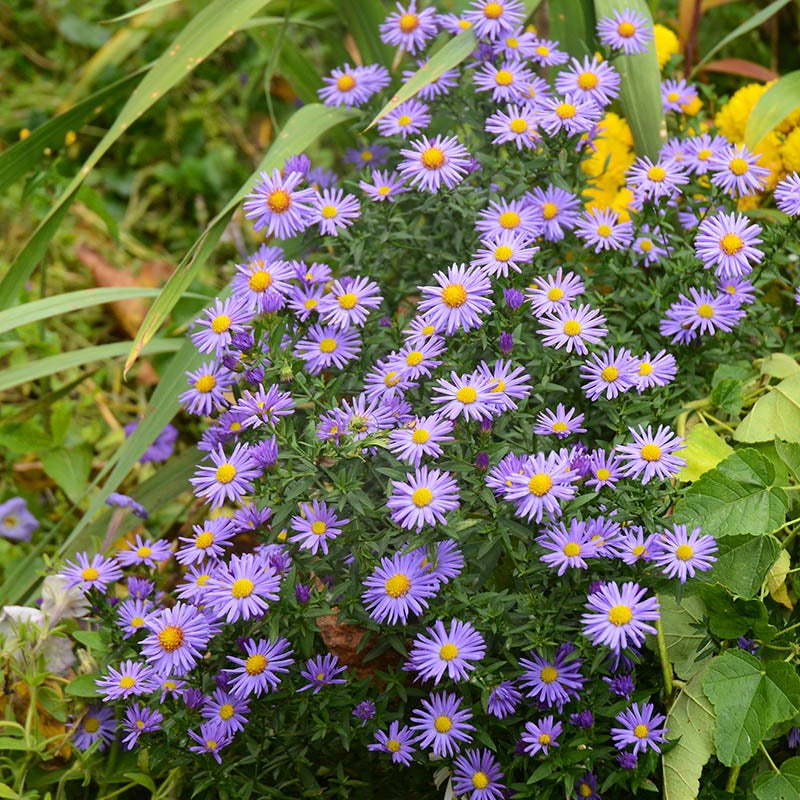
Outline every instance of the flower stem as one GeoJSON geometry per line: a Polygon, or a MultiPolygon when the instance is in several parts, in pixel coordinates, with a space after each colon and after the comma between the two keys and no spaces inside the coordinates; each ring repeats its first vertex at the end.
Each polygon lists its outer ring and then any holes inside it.
{"type": "Polygon", "coordinates": [[[776,765],[769,754],[764,745],[763,742],[759,742],[759,747],[764,755],[768,761],[771,767],[775,773],[780,774],[780,769],[776,765]]]}
{"type": "Polygon", "coordinates": [[[725,788],[725,791],[733,795],[736,786],[741,768],[742,766],[738,765],[731,768],[725,788]]]}
{"type": "Polygon", "coordinates": [[[657,640],[659,657],[661,664],[665,690],[665,700],[668,707],[673,693],[673,681],[672,666],[668,654],[666,642],[661,619],[659,618],[655,623],[657,634],[657,640]]]}

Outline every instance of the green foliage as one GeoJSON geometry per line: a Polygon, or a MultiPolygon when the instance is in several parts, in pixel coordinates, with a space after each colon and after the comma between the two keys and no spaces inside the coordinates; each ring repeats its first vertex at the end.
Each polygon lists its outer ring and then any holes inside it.
{"type": "Polygon", "coordinates": [[[758,536],[742,535],[730,535],[720,539],[718,557],[713,568],[706,580],[718,582],[734,595],[749,599],[757,596],[769,571],[781,548],[780,543],[772,536],[767,534],[758,536]]]}
{"type": "Polygon", "coordinates": [[[744,138],[745,142],[751,149],[755,149],[766,135],[782,122],[789,115],[800,107],[800,71],[794,71],[782,76],[766,90],[757,102],[748,118],[744,138]]]}
{"type": "Polygon", "coordinates": [[[695,482],[704,474],[715,467],[732,453],[733,449],[710,426],[699,424],[691,428],[685,440],[686,448],[681,452],[686,461],[686,465],[678,474],[678,479],[685,482],[695,482]]]}
{"type": "Polygon", "coordinates": [[[708,640],[704,622],[706,618],[706,606],[699,596],[686,596],[679,602],[669,595],[661,595],[659,599],[661,615],[661,622],[669,660],[673,664],[675,673],[680,679],[688,681],[704,668],[707,662],[698,658],[708,640]]]}
{"type": "Polygon", "coordinates": [[[782,763],[779,772],[765,772],[757,777],[753,790],[757,800],[792,800],[800,796],[800,758],[796,757],[787,760],[782,763]]]}
{"type": "Polygon", "coordinates": [[[790,442],[800,442],[800,374],[793,374],[776,385],[768,387],[768,393],[759,399],[736,429],[734,436],[737,441],[746,442],[770,441],[775,437],[790,442]]]}

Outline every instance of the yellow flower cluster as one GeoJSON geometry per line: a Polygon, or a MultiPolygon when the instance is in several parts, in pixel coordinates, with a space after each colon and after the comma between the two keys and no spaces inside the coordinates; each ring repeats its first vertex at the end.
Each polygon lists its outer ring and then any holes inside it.
{"type": "Polygon", "coordinates": [[[655,24],[653,28],[654,37],[654,41],[659,67],[662,70],[671,57],[679,52],[679,41],[676,35],[672,30],[661,24],[655,24]]]}

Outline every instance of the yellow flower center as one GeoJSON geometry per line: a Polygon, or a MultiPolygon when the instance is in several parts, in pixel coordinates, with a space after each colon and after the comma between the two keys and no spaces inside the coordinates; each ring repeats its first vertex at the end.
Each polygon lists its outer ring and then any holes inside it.
{"type": "Polygon", "coordinates": [[[442,290],[441,295],[442,300],[447,307],[452,308],[458,308],[467,302],[468,296],[466,289],[462,284],[450,284],[442,290]]]}
{"type": "Polygon", "coordinates": [[[636,31],[635,27],[632,23],[628,22],[623,22],[618,25],[617,31],[620,36],[624,38],[629,38],[635,35],[636,31]]]}
{"type": "Polygon", "coordinates": [[[483,11],[484,17],[492,20],[500,18],[503,14],[503,7],[501,3],[493,2],[489,2],[484,6],[483,11]]]}
{"type": "Polygon", "coordinates": [[[84,581],[94,581],[98,579],[100,574],[96,568],[92,567],[87,567],[81,571],[81,576],[84,581]]]}
{"type": "Polygon", "coordinates": [[[720,246],[724,253],[728,255],[734,255],[740,251],[744,245],[743,241],[736,233],[728,233],[720,240],[720,246]]]}
{"type": "Polygon", "coordinates": [[[607,238],[612,234],[612,228],[608,225],[604,223],[597,227],[597,234],[602,237],[607,238]]]}
{"type": "Polygon", "coordinates": [[[460,402],[467,405],[475,402],[477,398],[477,392],[473,387],[467,386],[459,388],[456,394],[456,399],[460,402]]]}
{"type": "Polygon", "coordinates": [[[249,597],[252,593],[254,589],[254,582],[246,578],[240,578],[234,582],[231,589],[231,593],[233,597],[239,599],[249,597]]]}
{"type": "Polygon", "coordinates": [[[582,328],[579,322],[575,320],[569,320],[564,323],[563,327],[563,331],[565,335],[572,337],[576,336],[581,332],[582,328]]]}
{"type": "Polygon", "coordinates": [[[355,88],[356,84],[355,78],[348,74],[346,74],[337,79],[336,85],[337,89],[342,92],[346,92],[350,91],[355,88]]]}
{"type": "Polygon", "coordinates": [[[267,667],[267,660],[265,656],[259,653],[250,656],[246,659],[245,666],[246,672],[250,675],[257,675],[262,673],[267,667]]]}
{"type": "Polygon", "coordinates": [[[332,205],[326,205],[322,207],[321,212],[322,217],[326,219],[332,219],[338,216],[338,211],[336,207],[332,205]]]}
{"type": "Polygon", "coordinates": [[[445,661],[452,661],[458,656],[459,650],[457,646],[451,643],[447,643],[440,648],[440,658],[445,661]]]}
{"type": "Polygon", "coordinates": [[[204,574],[197,577],[196,582],[196,586],[202,587],[206,585],[210,578],[210,574],[204,574]]]}
{"type": "Polygon", "coordinates": [[[542,733],[538,740],[540,744],[545,745],[549,745],[552,741],[550,735],[546,733],[542,733]]]}
{"type": "Polygon", "coordinates": [[[434,726],[437,732],[441,733],[445,733],[449,732],[452,727],[452,721],[449,716],[444,715],[440,715],[435,719],[434,726]]]}
{"type": "Polygon", "coordinates": [[[132,676],[126,675],[120,679],[119,684],[120,688],[125,689],[129,689],[135,687],[135,680],[132,676]]]}
{"type": "Polygon", "coordinates": [[[235,477],[237,473],[236,468],[231,464],[227,463],[219,466],[216,471],[216,479],[219,483],[226,484],[230,483],[235,477]]]}
{"type": "Polygon", "coordinates": [[[272,277],[270,273],[265,271],[256,271],[248,278],[248,287],[255,292],[263,292],[271,286],[272,282],[272,277]]]}
{"type": "Polygon", "coordinates": [[[408,13],[401,16],[398,25],[400,29],[403,33],[412,33],[419,25],[419,20],[417,15],[408,13]]]}
{"type": "Polygon", "coordinates": [[[647,376],[653,372],[653,365],[649,362],[643,362],[639,365],[638,372],[640,376],[647,376]]]}
{"type": "Polygon", "coordinates": [[[405,596],[411,588],[411,583],[408,577],[402,573],[397,573],[385,581],[385,590],[387,595],[393,598],[405,596]]]}
{"type": "Polygon", "coordinates": [[[630,623],[633,618],[632,610],[627,605],[615,605],[608,612],[608,620],[615,626],[619,627],[630,623]]]}
{"type": "Polygon", "coordinates": [[[435,329],[433,325],[425,325],[422,330],[422,334],[426,336],[430,336],[434,334],[435,333],[435,329]]]}
{"type": "Polygon", "coordinates": [[[148,546],[144,545],[139,547],[136,552],[138,557],[143,558],[148,558],[152,553],[152,549],[148,546]]]}
{"type": "Polygon", "coordinates": [[[675,552],[676,557],[682,561],[689,561],[694,555],[694,549],[689,544],[683,544],[678,546],[675,552]]]}
{"type": "Polygon", "coordinates": [[[213,390],[216,385],[216,378],[212,375],[202,375],[195,383],[195,389],[200,393],[207,393],[213,390]]]}
{"type": "Polygon", "coordinates": [[[654,246],[651,240],[645,239],[641,239],[639,242],[639,246],[640,250],[646,253],[652,250],[654,246]]]}
{"type": "Polygon", "coordinates": [[[544,495],[552,488],[553,484],[551,476],[546,473],[536,473],[529,480],[528,485],[530,493],[538,497],[540,497],[544,495]]]}
{"type": "Polygon", "coordinates": [[[386,743],[386,748],[391,752],[398,752],[401,748],[401,743],[396,739],[389,739],[386,743]]]}
{"type": "Polygon", "coordinates": [[[433,495],[430,489],[426,487],[420,487],[414,491],[411,498],[414,505],[420,508],[427,506],[432,502],[433,495]]]}
{"type": "MultiPolygon", "coordinates": [[[[551,287],[547,292],[547,298],[552,302],[556,302],[562,299],[565,294],[564,290],[559,287],[551,287]]],[[[579,328],[580,331],[580,325],[579,328]]]]}
{"type": "Polygon", "coordinates": [[[467,30],[471,27],[471,23],[469,20],[461,19],[458,22],[459,27],[463,30],[467,30]]]}
{"type": "Polygon", "coordinates": [[[482,771],[478,771],[473,774],[472,779],[472,783],[474,788],[479,790],[484,789],[489,786],[489,779],[487,775],[482,771]]]}
{"type": "Polygon", "coordinates": [[[632,548],[632,554],[636,556],[637,558],[643,555],[646,551],[645,545],[637,545],[632,548]]]}
{"type": "Polygon", "coordinates": [[[668,101],[673,103],[677,102],[680,96],[678,92],[673,91],[673,92],[668,93],[667,98],[668,101]]]}
{"type": "Polygon", "coordinates": [[[430,434],[426,429],[418,428],[413,431],[412,437],[412,441],[416,444],[423,444],[427,442],[430,438],[430,434]]]}
{"type": "Polygon", "coordinates": [[[552,431],[556,433],[560,433],[564,432],[568,430],[568,424],[562,421],[556,421],[552,426],[552,431]]]}
{"type": "Polygon", "coordinates": [[[712,318],[714,315],[714,311],[713,307],[709,304],[701,304],[697,309],[698,315],[703,318],[708,319],[712,318]]]}
{"type": "Polygon", "coordinates": [[[271,192],[267,199],[267,205],[270,211],[278,214],[286,212],[289,208],[291,204],[291,198],[289,192],[282,189],[276,189],[271,192]]]}
{"type": "Polygon", "coordinates": [[[88,733],[95,733],[99,728],[100,724],[98,719],[94,717],[86,717],[83,722],[83,726],[84,730],[88,733]]]}
{"type": "Polygon", "coordinates": [[[517,38],[513,37],[508,37],[505,41],[506,46],[512,49],[515,49],[519,47],[519,42],[517,38]]]}
{"type": "Polygon", "coordinates": [[[169,625],[159,632],[157,637],[160,647],[167,652],[172,652],[179,648],[182,644],[184,639],[184,632],[179,626],[173,625],[169,625]]]}
{"type": "Polygon", "coordinates": [[[595,474],[599,481],[606,481],[611,476],[611,472],[607,469],[602,467],[596,470],[595,474]]]}
{"type": "Polygon", "coordinates": [[[327,527],[326,523],[321,520],[317,520],[311,524],[311,532],[316,535],[323,535],[327,531],[327,527]]]}
{"type": "Polygon", "coordinates": [[[564,546],[563,551],[564,555],[568,557],[576,557],[580,555],[581,551],[581,546],[577,543],[573,542],[569,542],[564,546]]]}
{"type": "Polygon", "coordinates": [[[195,547],[202,550],[206,549],[213,544],[214,540],[214,535],[209,531],[204,531],[196,537],[195,542],[195,547]]]}
{"type": "Polygon", "coordinates": [[[385,185],[378,187],[378,193],[382,196],[388,195],[390,193],[391,189],[389,186],[385,185]]]}
{"type": "Polygon", "coordinates": [[[545,58],[550,55],[550,49],[544,45],[540,45],[535,50],[536,54],[540,56],[545,58]]]}
{"type": "Polygon", "coordinates": [[[434,170],[442,168],[445,163],[446,159],[444,152],[439,147],[430,147],[422,152],[420,159],[423,166],[429,170],[434,170]]]}
{"type": "Polygon", "coordinates": [[[505,391],[506,386],[505,382],[502,378],[498,378],[494,383],[493,387],[490,391],[490,393],[499,393],[505,391]]]}
{"type": "Polygon", "coordinates": [[[634,729],[633,734],[639,739],[643,739],[647,737],[649,730],[647,726],[643,724],[638,724],[634,729]]]}
{"type": "Polygon", "coordinates": [[[597,87],[599,80],[598,76],[594,73],[590,71],[587,71],[580,73],[577,79],[577,84],[580,89],[585,90],[591,90],[597,87]]]}
{"type": "Polygon", "coordinates": [[[555,681],[558,677],[558,671],[552,666],[547,666],[541,670],[540,674],[540,678],[545,684],[549,684],[555,681]]]}
{"type": "Polygon", "coordinates": [[[403,127],[407,126],[413,121],[409,115],[401,115],[397,120],[398,126],[403,127]]]}
{"type": "Polygon", "coordinates": [[[318,305],[318,301],[314,298],[308,298],[304,303],[304,307],[308,310],[312,310],[318,305]]]}
{"type": "Polygon", "coordinates": [[[711,149],[706,148],[701,150],[697,153],[696,158],[701,161],[707,161],[711,157],[712,153],[711,149]]]}
{"type": "Polygon", "coordinates": [[[345,310],[349,310],[355,307],[358,301],[358,298],[356,294],[348,292],[341,295],[338,298],[339,305],[345,310]]]}
{"type": "Polygon", "coordinates": [[[512,258],[513,254],[512,248],[505,245],[501,245],[496,248],[494,254],[495,260],[502,262],[506,262],[512,258]]]}
{"type": "Polygon", "coordinates": [[[373,159],[373,153],[369,150],[365,150],[361,152],[360,157],[361,161],[367,163],[371,162],[373,159]]]}
{"type": "Polygon", "coordinates": [[[227,720],[231,719],[234,715],[235,711],[234,706],[228,703],[221,706],[219,710],[219,717],[223,720],[227,720]]]}
{"type": "Polygon", "coordinates": [[[503,86],[507,86],[513,82],[513,75],[510,71],[506,70],[498,70],[495,76],[495,81],[498,85],[503,86]]]}
{"type": "Polygon", "coordinates": [[[321,339],[319,344],[319,348],[322,353],[331,353],[336,350],[337,346],[335,339],[328,337],[321,339]]]}
{"type": "MultiPolygon", "coordinates": [[[[542,215],[545,220],[551,220],[558,214],[559,208],[555,203],[549,202],[545,202],[542,208],[542,215]]],[[[561,292],[558,299],[563,295],[563,291],[559,289],[557,291],[561,292]]],[[[551,288],[551,292],[557,290],[551,288]]]]}
{"type": "Polygon", "coordinates": [[[231,320],[229,316],[223,314],[215,317],[211,324],[211,329],[214,333],[219,334],[226,332],[231,324],[231,320]]]}
{"type": "Polygon", "coordinates": [[[506,229],[512,229],[520,225],[521,220],[519,214],[513,211],[506,211],[499,216],[498,221],[501,226],[506,229]]]}
{"type": "Polygon", "coordinates": [[[666,176],[666,170],[662,167],[658,165],[655,165],[649,169],[647,173],[647,177],[652,181],[656,182],[660,182],[664,180],[666,176]]]}
{"type": "Polygon", "coordinates": [[[422,352],[418,351],[412,351],[407,354],[406,361],[407,365],[412,367],[416,366],[424,360],[424,356],[422,352]]]}
{"type": "Polygon", "coordinates": [[[602,380],[609,383],[613,382],[618,379],[619,373],[618,369],[614,365],[609,365],[602,370],[601,375],[602,380]]]}
{"type": "Polygon", "coordinates": [[[586,798],[590,798],[594,791],[590,785],[586,783],[581,783],[578,788],[578,792],[581,797],[586,798]]]}
{"type": "Polygon", "coordinates": [[[737,157],[732,160],[729,164],[729,168],[736,176],[740,176],[744,174],[748,171],[749,167],[748,163],[746,160],[737,157]]]}
{"type": "Polygon", "coordinates": [[[576,115],[577,111],[576,107],[572,104],[568,103],[560,103],[555,110],[558,117],[562,119],[571,119],[576,115]]]}
{"type": "Polygon", "coordinates": [[[640,453],[641,458],[650,462],[658,461],[661,457],[661,448],[654,443],[648,443],[641,448],[640,453]]]}
{"type": "Polygon", "coordinates": [[[136,628],[142,627],[145,621],[143,617],[138,616],[131,619],[130,622],[131,627],[136,628]]]}

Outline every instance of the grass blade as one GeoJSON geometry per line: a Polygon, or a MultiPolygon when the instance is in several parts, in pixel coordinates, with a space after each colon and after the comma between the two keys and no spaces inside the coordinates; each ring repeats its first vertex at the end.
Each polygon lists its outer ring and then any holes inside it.
{"type": "Polygon", "coordinates": [[[577,58],[581,58],[589,53],[589,43],[594,35],[595,21],[595,8],[590,0],[553,0],[549,3],[550,25],[550,34],[552,38],[559,42],[560,49],[577,58]]]}
{"type": "Polygon", "coordinates": [[[790,114],[800,107],[800,71],[794,71],[781,77],[761,95],[746,122],[744,142],[751,150],[755,150],[764,137],[768,134],[790,114]]]}
{"type": "Polygon", "coordinates": [[[173,4],[180,0],[150,0],[139,7],[125,14],[105,21],[107,23],[113,23],[129,19],[136,16],[154,11],[173,4]]]}
{"type": "Polygon", "coordinates": [[[257,179],[260,171],[280,167],[289,156],[300,153],[317,138],[332,127],[352,117],[353,111],[313,104],[299,109],[289,120],[255,171],[226,206],[211,222],[172,275],[149,311],[138,332],[125,365],[126,372],[137,359],[143,347],[150,341],[191,282],[196,273],[209,257],[242,199],[249,193],[257,179]]]}
{"type": "Polygon", "coordinates": [[[348,32],[354,39],[361,55],[364,64],[380,64],[387,67],[391,64],[394,50],[379,39],[379,27],[385,20],[387,12],[380,0],[336,0],[336,9],[344,23],[348,32]]]}

